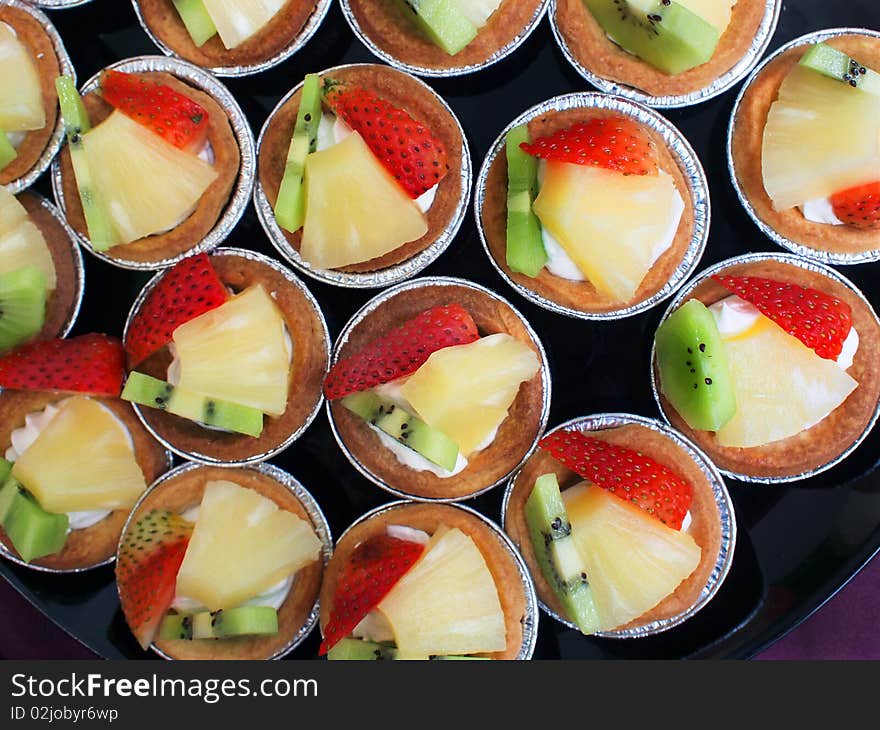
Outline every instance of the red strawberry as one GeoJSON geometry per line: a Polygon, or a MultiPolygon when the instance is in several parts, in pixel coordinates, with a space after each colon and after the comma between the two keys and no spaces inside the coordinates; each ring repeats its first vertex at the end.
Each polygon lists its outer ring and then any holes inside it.
{"type": "Polygon", "coordinates": [[[171,512],[153,509],[129,528],[120,547],[116,570],[117,586],[124,615],[131,629],[143,649],[147,649],[153,641],[162,619],[171,605],[175,594],[177,574],[183,561],[193,528],[192,523],[171,512]]]}
{"type": "Polygon", "coordinates": [[[402,576],[413,566],[425,549],[422,544],[379,534],[363,542],[357,546],[343,569],[337,585],[330,617],[324,631],[324,638],[318,654],[324,655],[340,640],[352,632],[359,622],[383,599],[402,576]]]}
{"type": "Polygon", "coordinates": [[[529,143],[523,143],[519,146],[529,154],[544,159],[604,168],[627,174],[639,175],[658,174],[657,152],[649,139],[635,120],[624,117],[594,118],[586,123],[578,123],[566,129],[560,130],[548,137],[540,137],[529,143]]]}
{"type": "Polygon", "coordinates": [[[325,100],[334,112],[351,128],[359,133],[370,149],[412,198],[416,199],[440,182],[449,170],[447,154],[441,141],[433,135],[429,129],[402,110],[368,90],[328,79],[325,82],[325,100]]]}
{"type": "Polygon", "coordinates": [[[133,120],[150,129],[175,147],[194,152],[199,152],[206,143],[210,120],[207,111],[193,100],[169,87],[138,75],[111,70],[102,72],[99,83],[101,96],[111,105],[133,120]]]}
{"type": "Polygon", "coordinates": [[[712,275],[713,279],[730,291],[756,307],[759,311],[820,356],[827,359],[837,359],[852,326],[852,312],[848,304],[826,293],[813,289],[804,288],[794,284],[759,277],[712,275]]]}
{"type": "Polygon", "coordinates": [[[21,346],[0,359],[0,388],[70,392],[118,397],[121,393],[125,359],[122,344],[118,339],[102,334],[88,334],[79,337],[38,342],[21,346]]]}
{"type": "Polygon", "coordinates": [[[355,392],[363,391],[412,373],[422,365],[434,351],[451,346],[471,343],[479,338],[477,327],[469,313],[457,303],[429,309],[391,331],[381,338],[369,344],[359,352],[337,363],[330,371],[325,382],[324,391],[327,399],[338,399],[355,392]]]}
{"type": "Polygon", "coordinates": [[[213,267],[207,254],[199,254],[184,259],[166,272],[146,297],[132,320],[126,333],[125,344],[133,367],[169,342],[175,329],[186,322],[223,304],[230,296],[213,267]]]}
{"type": "Polygon", "coordinates": [[[636,451],[586,435],[576,430],[561,430],[550,434],[542,439],[539,446],[551,454],[565,466],[596,485],[639,507],[673,529],[680,529],[692,501],[692,491],[690,485],[667,467],[636,451]]]}
{"type": "Polygon", "coordinates": [[[839,192],[831,196],[831,201],[835,215],[846,224],[863,229],[875,229],[880,228],[880,181],[876,181],[839,192]]]}

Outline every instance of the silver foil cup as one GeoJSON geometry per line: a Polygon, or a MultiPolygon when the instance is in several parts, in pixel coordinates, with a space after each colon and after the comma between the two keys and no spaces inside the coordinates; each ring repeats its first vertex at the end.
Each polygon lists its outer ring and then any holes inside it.
{"type": "MultiPolygon", "coordinates": [[[[527,566],[516,547],[497,524],[478,511],[460,504],[451,505],[477,518],[490,529],[505,549],[516,566],[526,600],[525,612],[522,620],[523,638],[516,660],[529,660],[533,655],[537,639],[539,618],[538,603],[533,582],[527,566]]],[[[356,527],[372,518],[392,512],[402,507],[415,503],[411,500],[401,500],[382,505],[369,511],[353,522],[337,540],[337,545],[356,527]]]]}
{"type": "MultiPolygon", "coordinates": [[[[466,136],[457,117],[447,103],[426,84],[416,79],[443,107],[455,121],[457,131],[462,141],[462,159],[459,171],[450,170],[448,174],[459,174],[461,183],[461,196],[448,226],[427,248],[401,263],[375,271],[359,273],[317,268],[306,261],[287,239],[277,220],[258,175],[254,187],[254,203],[260,222],[270,241],[282,256],[300,272],[323,283],[350,288],[360,289],[385,287],[415,276],[439,257],[450,245],[461,226],[467,211],[472,181],[472,163],[466,136]]],[[[261,149],[270,124],[277,113],[303,86],[303,80],[283,97],[269,115],[258,137],[257,148],[261,149]]],[[[346,64],[319,72],[321,76],[345,70],[375,64],[346,64]]]]}
{"type": "MultiPolygon", "coordinates": [[[[674,429],[656,420],[635,415],[616,413],[607,413],[569,420],[548,431],[548,435],[564,429],[586,432],[599,431],[634,424],[654,431],[665,437],[685,452],[699,468],[711,485],[720,520],[721,536],[719,551],[714,567],[696,602],[690,607],[673,617],[657,620],[640,627],[599,632],[592,635],[603,638],[620,639],[640,638],[659,634],[683,623],[701,610],[716,594],[729,572],[734,556],[737,533],[737,526],[733,504],[724,481],[716,466],[696,445],[674,429]]],[[[506,523],[507,510],[518,472],[511,477],[506,489],[502,505],[502,526],[506,523]]],[[[576,625],[547,606],[538,598],[541,608],[550,616],[571,629],[579,631],[576,625]]]]}
{"type": "Polygon", "coordinates": [[[703,88],[686,94],[659,96],[653,96],[634,87],[605,78],[588,69],[578,60],[566,41],[557,21],[556,0],[550,0],[549,17],[553,33],[560,48],[567,59],[579,74],[592,85],[606,93],[617,94],[656,108],[676,108],[694,105],[723,94],[744,78],[755,65],[767,49],[777,26],[782,7],[782,0],[765,0],[765,11],[756,34],[746,54],[730,69],[703,88]]]}
{"type": "Polygon", "coordinates": [[[727,143],[726,152],[731,181],[741,203],[761,232],[781,247],[801,256],[829,265],[845,265],[866,263],[880,260],[880,245],[872,250],[851,253],[822,251],[790,240],[760,218],[741,186],[736,172],[732,149],[735,124],[743,99],[748,90],[769,64],[792,48],[819,43],[839,36],[855,34],[868,36],[880,39],[880,32],[861,28],[838,28],[811,33],[797,38],[779,48],[769,56],[755,69],[741,89],[734,103],[727,134],[727,143]]]}
{"type": "MultiPolygon", "coordinates": [[[[57,117],[55,127],[51,136],[40,157],[31,169],[18,179],[12,181],[5,186],[10,192],[15,193],[22,191],[29,187],[47,170],[61,147],[64,136],[64,123],[59,111],[57,117]]],[[[51,40],[58,60],[60,73],[71,76],[76,81],[76,72],[62,40],[54,26],[46,15],[31,4],[17,0],[6,0],[5,4],[27,13],[40,23],[51,40]]]]}
{"type": "MultiPolygon", "coordinates": [[[[546,353],[539,337],[525,318],[507,301],[489,289],[467,280],[450,277],[425,277],[401,284],[386,290],[365,304],[347,323],[334,344],[331,365],[331,370],[338,360],[342,349],[357,326],[398,294],[428,286],[448,286],[465,287],[483,293],[507,308],[520,320],[540,354],[541,367],[539,374],[543,383],[543,399],[539,427],[531,446],[512,471],[517,471],[534,451],[548,421],[551,397],[551,374],[546,353]]],[[[415,501],[445,503],[455,503],[470,499],[485,493],[504,482],[508,475],[503,476],[491,484],[480,486],[469,494],[451,498],[431,498],[410,494],[397,486],[388,483],[365,466],[347,446],[337,428],[329,400],[326,409],[331,429],[340,449],[355,469],[367,479],[382,489],[396,496],[415,501]]]]}
{"type": "MultiPolygon", "coordinates": [[[[258,464],[280,454],[301,437],[314,420],[320,410],[324,400],[322,391],[316,400],[305,422],[281,443],[266,452],[254,455],[246,459],[231,461],[219,460],[211,456],[194,451],[186,451],[170,441],[154,428],[144,414],[148,407],[132,403],[135,412],[143,425],[156,440],[171,452],[185,459],[199,464],[222,467],[244,467],[258,464]]],[[[270,267],[280,273],[290,285],[299,290],[312,306],[314,315],[321,326],[328,363],[330,358],[331,342],[326,320],[318,302],[301,280],[292,272],[274,259],[250,250],[227,247],[223,247],[210,252],[214,256],[233,256],[257,262],[270,267]]],[[[123,331],[123,342],[127,339],[129,329],[134,317],[138,312],[146,299],[164,276],[164,272],[158,272],[144,287],[135,299],[127,317],[123,331]]]]}
{"type": "Polygon", "coordinates": [[[57,10],[72,8],[87,4],[93,0],[31,0],[32,4],[46,9],[57,10]]]}
{"type": "Polygon", "coordinates": [[[708,238],[711,214],[709,187],[703,167],[697,155],[683,134],[660,114],[641,104],[621,97],[591,92],[581,92],[554,97],[525,111],[506,127],[492,145],[483,163],[476,184],[474,207],[477,228],[485,253],[496,270],[517,293],[535,304],[555,313],[586,320],[615,320],[639,314],[671,296],[693,271],[703,255],[708,238]],[[661,136],[675,159],[682,174],[687,182],[694,213],[694,229],[690,244],[681,262],[665,285],[650,297],[631,306],[602,312],[587,312],[568,307],[548,299],[514,280],[493,256],[484,229],[482,212],[486,197],[489,172],[498,155],[505,153],[506,137],[511,130],[546,114],[579,108],[608,110],[629,117],[648,127],[661,136]]]}
{"type": "MultiPolygon", "coordinates": [[[[205,68],[216,76],[225,77],[239,77],[251,75],[262,72],[279,64],[288,59],[304,47],[316,32],[323,21],[333,0],[318,0],[312,13],[298,35],[292,39],[290,43],[272,56],[262,61],[243,65],[224,65],[205,68]]],[[[159,38],[148,25],[141,10],[139,0],[132,0],[134,10],[141,27],[161,52],[168,56],[180,58],[178,54],[159,38]]]]}
{"type": "MultiPolygon", "coordinates": [[[[725,260],[706,269],[688,283],[669,304],[660,321],[658,328],[678,308],[687,300],[698,286],[713,275],[720,273],[732,266],[765,261],[776,261],[792,265],[808,271],[820,274],[846,287],[865,303],[871,312],[875,312],[873,307],[860,290],[848,279],[834,270],[820,263],[806,260],[788,253],[773,254],[759,253],[750,253],[725,260]]],[[[862,434],[838,456],[817,468],[796,475],[771,477],[749,475],[719,468],[722,473],[731,478],[744,482],[767,485],[788,483],[808,478],[824,472],[843,461],[859,446],[869,434],[880,416],[880,400],[862,434]]],[[[660,385],[657,379],[654,366],[656,351],[656,337],[653,337],[650,359],[651,381],[653,396],[664,419],[669,425],[670,421],[660,396],[660,385]]],[[[880,327],[875,313],[875,320],[880,327]]]]}
{"type": "MultiPolygon", "coordinates": [[[[307,489],[292,475],[271,464],[260,464],[254,466],[242,467],[260,473],[276,481],[288,490],[300,503],[308,516],[312,526],[322,545],[321,557],[324,567],[328,563],[333,551],[333,542],[329,524],[319,505],[307,489]]],[[[133,517],[142,504],[156,489],[169,480],[202,467],[198,464],[187,463],[177,467],[158,478],[142,496],[134,507],[123,529],[117,549],[117,557],[122,545],[122,540],[129,528],[133,517]]],[[[286,645],[268,659],[280,659],[300,645],[311,632],[319,620],[319,601],[316,599],[303,625],[294,635],[286,645]]],[[[149,648],[164,659],[173,660],[173,658],[162,651],[153,643],[149,648]]]]}
{"type": "Polygon", "coordinates": [[[377,45],[359,24],[351,7],[350,0],[340,0],[340,4],[346,20],[357,38],[376,56],[389,65],[405,72],[424,77],[453,77],[473,73],[492,66],[508,56],[521,46],[541,21],[551,0],[543,0],[524,28],[511,41],[480,63],[460,65],[454,65],[455,56],[450,56],[450,66],[442,68],[427,67],[403,62],[377,45]]]}
{"type": "MultiPolygon", "coordinates": [[[[105,251],[96,251],[88,238],[77,231],[76,236],[81,246],[98,258],[114,266],[125,269],[146,271],[168,268],[189,255],[210,251],[226,239],[243,215],[248,203],[253,186],[256,163],[255,143],[250,126],[241,108],[229,90],[211,74],[197,66],[178,59],[159,56],[140,56],[112,63],[103,70],[115,70],[128,73],[163,72],[170,74],[210,95],[226,112],[240,151],[239,173],[228,202],[220,217],[206,237],[181,254],[154,262],[141,262],[118,259],[111,256],[105,251]]],[[[56,204],[67,215],[60,160],[57,156],[52,165],[52,186],[56,204]]],[[[85,94],[97,89],[100,73],[93,76],[81,86],[80,93],[85,94]]]]}

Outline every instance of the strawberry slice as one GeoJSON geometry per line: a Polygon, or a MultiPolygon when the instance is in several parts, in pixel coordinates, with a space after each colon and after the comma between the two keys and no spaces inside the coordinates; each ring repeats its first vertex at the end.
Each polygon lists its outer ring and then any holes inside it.
{"type": "Polygon", "coordinates": [[[125,358],[122,344],[118,339],[102,334],[88,334],[70,339],[57,339],[33,343],[21,346],[0,359],[0,388],[55,391],[118,397],[121,393],[125,358]]]}
{"type": "Polygon", "coordinates": [[[174,330],[181,325],[223,304],[230,296],[213,267],[207,254],[199,254],[184,259],[166,272],[146,297],[130,323],[124,343],[133,367],[171,341],[174,330]]]}
{"type": "Polygon", "coordinates": [[[880,180],[844,190],[835,194],[830,198],[834,212],[838,219],[851,226],[863,229],[875,229],[880,228],[880,180]]]}
{"type": "Polygon", "coordinates": [[[841,354],[844,343],[852,327],[852,311],[848,304],[828,294],[814,289],[804,288],[794,284],[759,277],[712,275],[713,279],[730,291],[753,305],[762,313],[821,357],[834,360],[841,354]]]}
{"type": "Polygon", "coordinates": [[[560,130],[549,136],[536,138],[532,143],[524,142],[519,147],[529,154],[542,159],[603,168],[629,175],[656,175],[658,171],[658,159],[656,150],[648,137],[635,121],[626,117],[595,118],[585,123],[577,123],[568,128],[560,130]]]}
{"type": "Polygon", "coordinates": [[[330,79],[325,79],[325,100],[332,110],[353,130],[358,132],[371,150],[411,198],[416,199],[439,183],[449,170],[448,157],[441,141],[426,127],[412,118],[407,112],[394,106],[371,91],[330,79]]]}
{"type": "Polygon", "coordinates": [[[633,503],[671,528],[678,530],[691,505],[692,491],[688,483],[664,465],[639,452],[586,435],[576,430],[560,430],[545,436],[538,445],[567,467],[585,479],[626,501],[633,503]]]}
{"type": "Polygon", "coordinates": [[[324,655],[340,640],[350,634],[365,616],[378,605],[402,576],[414,565],[424,550],[424,545],[386,535],[378,535],[363,542],[357,546],[343,569],[337,586],[330,618],[324,630],[324,638],[318,654],[324,655]]]}
{"type": "Polygon", "coordinates": [[[138,75],[109,70],[102,72],[99,81],[100,93],[104,100],[133,120],[148,128],[174,146],[197,154],[206,144],[210,120],[207,111],[199,104],[168,86],[138,75]]]}
{"type": "Polygon", "coordinates": [[[363,391],[412,373],[425,363],[433,352],[446,347],[471,343],[479,338],[477,327],[469,313],[457,303],[429,309],[391,331],[383,337],[369,344],[359,352],[337,363],[330,371],[324,385],[325,396],[329,399],[338,399],[355,392],[363,391]]]}
{"type": "Polygon", "coordinates": [[[177,574],[183,561],[193,528],[192,523],[171,512],[153,509],[129,528],[120,547],[116,570],[117,586],[123,612],[131,629],[142,648],[147,649],[155,637],[162,619],[170,607],[175,595],[177,574]]]}

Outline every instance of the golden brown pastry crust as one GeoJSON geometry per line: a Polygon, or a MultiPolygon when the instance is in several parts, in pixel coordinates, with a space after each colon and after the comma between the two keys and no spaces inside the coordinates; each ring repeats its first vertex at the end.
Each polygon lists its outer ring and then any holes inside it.
{"type": "MultiPolygon", "coordinates": [[[[620,629],[631,629],[646,626],[655,621],[672,618],[690,609],[698,600],[717,562],[721,545],[721,523],[712,485],[700,468],[685,451],[664,435],[638,424],[628,424],[617,428],[589,432],[590,436],[639,451],[672,469],[689,483],[693,492],[693,499],[690,509],[692,521],[687,531],[701,548],[701,557],[697,568],[673,592],[652,609],[620,629]]],[[[547,473],[556,473],[562,491],[584,480],[565,467],[548,453],[539,449],[531,456],[517,476],[507,507],[503,528],[520,550],[530,570],[539,599],[558,615],[565,616],[566,611],[543,574],[535,556],[524,512],[526,502],[538,477],[547,473]]]]}
{"type": "MultiPolygon", "coordinates": [[[[384,447],[375,431],[338,401],[331,402],[331,413],[339,436],[354,457],[371,473],[400,492],[428,499],[463,499],[494,484],[512,471],[532,447],[541,430],[545,384],[540,370],[532,379],[522,384],[516,397],[490,446],[470,456],[467,468],[446,480],[426,471],[417,471],[401,464],[390,450],[384,447]]],[[[458,303],[472,315],[481,336],[505,332],[532,348],[543,366],[540,352],[523,323],[510,307],[480,291],[468,287],[427,285],[403,291],[384,303],[355,327],[339,353],[339,359],[350,356],[399,325],[434,306],[458,303]]]]}
{"type": "MultiPolygon", "coordinates": [[[[816,250],[840,254],[851,254],[880,249],[880,231],[856,228],[848,225],[828,225],[808,221],[797,207],[777,211],[763,185],[762,158],[763,134],[771,104],[776,100],[781,83],[810,46],[805,45],[787,50],[765,67],[744,92],[733,126],[731,145],[735,174],[741,190],[750,203],[758,218],[779,234],[793,242],[816,250]]],[[[827,44],[839,49],[874,69],[880,70],[880,39],[861,35],[845,35],[827,40],[827,44]]]]}
{"type": "MultiPolygon", "coordinates": [[[[75,570],[88,568],[102,563],[115,556],[119,538],[130,510],[121,509],[114,511],[104,519],[89,528],[71,531],[63,548],[59,553],[35,560],[33,564],[56,570],[75,570]]],[[[167,453],[144,428],[128,403],[115,398],[92,398],[110,409],[125,424],[134,443],[136,458],[148,486],[170,466],[167,453]]],[[[23,425],[27,414],[43,410],[46,406],[70,398],[70,394],[28,391],[8,391],[0,392],[0,454],[5,453],[11,444],[11,432],[23,425]]],[[[0,541],[11,553],[16,554],[14,548],[0,527],[0,541]]]]}
{"type": "Polygon", "coordinates": [[[263,29],[234,49],[226,49],[218,34],[199,47],[195,45],[171,0],[137,0],[144,21],[154,35],[179,56],[202,67],[211,68],[254,65],[266,61],[293,44],[315,10],[317,3],[309,0],[289,0],[263,29]]]}
{"type": "MultiPolygon", "coordinates": [[[[737,448],[720,446],[714,432],[695,430],[688,426],[661,393],[661,405],[671,424],[693,441],[721,468],[734,473],[755,477],[791,477],[817,469],[840,455],[860,436],[871,420],[880,398],[880,371],[876,368],[880,357],[880,329],[875,314],[865,302],[847,287],[821,274],[782,261],[769,260],[736,265],[722,270],[727,275],[766,277],[824,291],[849,304],[852,309],[853,324],[859,336],[859,347],[852,365],[847,372],[860,384],[845,402],[818,424],[794,436],[759,447],[737,448]]],[[[686,299],[696,298],[708,306],[730,295],[729,290],[707,278],[686,299]]],[[[655,359],[653,365],[655,382],[660,383],[655,359]]]]}
{"type": "MultiPolygon", "coordinates": [[[[130,263],[152,263],[179,256],[199,244],[215,226],[229,201],[230,194],[238,176],[240,164],[240,151],[226,112],[211,96],[165,72],[138,72],[137,76],[167,85],[201,105],[208,112],[209,124],[208,140],[213,149],[215,160],[214,167],[218,175],[201,197],[193,213],[173,229],[164,233],[141,238],[128,244],[116,246],[105,252],[111,258],[130,263]]],[[[88,233],[68,148],[65,144],[59,156],[67,221],[76,230],[88,240],[88,233]]],[[[84,102],[93,126],[107,118],[113,110],[96,92],[85,94],[84,102]]]]}
{"type": "MultiPolygon", "coordinates": [[[[228,462],[243,461],[273,450],[304,425],[322,396],[323,381],[328,369],[326,334],[320,316],[302,290],[294,286],[277,270],[261,262],[233,254],[219,252],[211,256],[211,262],[222,282],[236,292],[261,283],[272,296],[284,318],[293,344],[293,364],[289,372],[288,399],[285,413],[278,417],[264,416],[264,429],[259,437],[218,431],[205,428],[193,421],[154,408],[140,407],[144,419],[154,431],[180,451],[228,462]]],[[[134,368],[162,380],[167,380],[167,370],[172,358],[166,347],[134,368]]]]}
{"type": "MultiPolygon", "coordinates": [[[[648,271],[632,299],[627,302],[617,302],[598,292],[589,281],[572,281],[553,275],[545,268],[534,278],[513,272],[506,264],[507,162],[503,149],[493,161],[488,174],[483,205],[480,212],[483,230],[491,255],[499,267],[516,283],[555,303],[574,310],[589,313],[599,313],[628,308],[648,299],[664,287],[681,264],[691,244],[695,227],[695,213],[692,195],[686,178],[673,154],[667,146],[662,136],[644,124],[639,124],[658,154],[660,169],[671,175],[685,206],[676,235],[671,246],[648,271]]],[[[620,116],[616,113],[594,108],[581,108],[548,113],[532,120],[528,125],[532,139],[548,135],[577,123],[593,119],[620,116]]]]}
{"type": "MultiPolygon", "coordinates": [[[[173,659],[190,660],[204,659],[241,660],[268,659],[283,649],[306,622],[319,593],[323,572],[323,562],[320,558],[298,571],[292,588],[278,612],[279,632],[274,636],[237,638],[212,641],[158,640],[155,644],[158,649],[173,659]]],[[[279,507],[294,514],[312,524],[309,515],[301,503],[289,489],[266,474],[253,469],[234,469],[205,466],[176,474],[158,486],[146,497],[132,516],[132,526],[141,516],[154,509],[167,510],[178,514],[200,503],[208,481],[229,481],[253,490],[275,502],[279,507]]]]}
{"type": "MultiPolygon", "coordinates": [[[[460,134],[458,122],[432,92],[416,79],[400,71],[384,66],[366,64],[341,69],[322,75],[347,82],[374,92],[394,105],[407,111],[415,120],[423,123],[444,144],[448,157],[449,171],[439,184],[433,204],[425,216],[428,228],[426,234],[419,239],[409,242],[378,258],[341,268],[344,272],[361,273],[391,267],[413,257],[430,246],[446,231],[453,220],[461,199],[470,192],[463,190],[460,172],[464,150],[464,143],[460,134]]],[[[266,127],[258,154],[259,181],[271,206],[275,204],[283,175],[291,137],[299,107],[301,92],[296,92],[273,116],[266,127]]],[[[294,233],[283,231],[289,244],[299,251],[302,237],[302,229],[294,233]]]]}
{"type": "Polygon", "coordinates": [[[494,55],[516,39],[529,24],[541,5],[543,0],[505,0],[469,45],[452,57],[421,33],[393,0],[350,0],[350,7],[362,31],[375,45],[400,62],[410,66],[435,70],[456,69],[485,63],[494,55]]]}
{"type": "Polygon", "coordinates": [[[766,0],[738,0],[733,7],[730,24],[720,39],[715,52],[708,62],[679,74],[666,74],[627,52],[611,41],[582,0],[557,0],[556,18],[558,27],[572,54],[583,67],[600,77],[638,89],[652,96],[678,96],[691,94],[705,88],[730,70],[746,55],[754,40],[765,13],[766,0]]]}
{"type": "Polygon", "coordinates": [[[339,579],[344,568],[356,547],[367,539],[384,533],[388,525],[403,525],[433,534],[442,526],[459,529],[474,540],[494,579],[505,618],[507,645],[506,651],[489,654],[494,659],[515,659],[519,653],[523,642],[523,621],[526,617],[528,602],[517,565],[506,546],[483,521],[469,512],[451,505],[418,503],[406,503],[374,516],[352,528],[339,540],[326,570],[320,597],[320,624],[323,631],[331,613],[339,579]]]}
{"type": "Polygon", "coordinates": [[[52,40],[41,23],[29,13],[13,6],[3,5],[0,9],[0,21],[8,24],[14,29],[19,39],[28,50],[35,63],[40,81],[46,122],[42,129],[28,132],[17,150],[18,156],[9,164],[0,170],[0,185],[5,185],[22,177],[30,171],[39,160],[54,134],[58,112],[57,94],[54,84],[56,78],[61,73],[59,61],[52,40]]]}

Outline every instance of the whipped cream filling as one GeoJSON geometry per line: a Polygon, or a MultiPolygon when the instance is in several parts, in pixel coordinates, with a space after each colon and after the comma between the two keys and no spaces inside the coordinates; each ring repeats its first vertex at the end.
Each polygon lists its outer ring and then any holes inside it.
{"type": "Polygon", "coordinates": [[[812,222],[830,225],[845,225],[845,223],[838,218],[834,212],[830,198],[821,198],[807,201],[800,207],[804,218],[812,222]]]}

